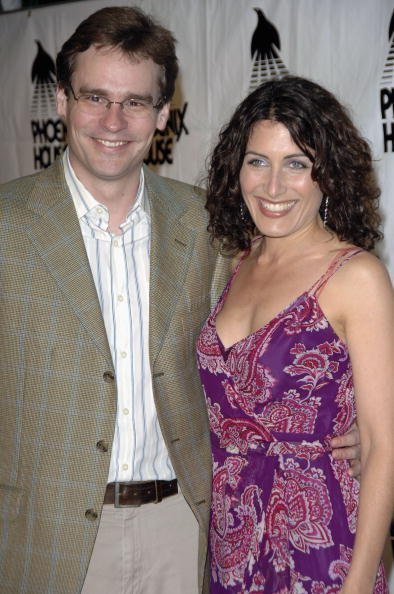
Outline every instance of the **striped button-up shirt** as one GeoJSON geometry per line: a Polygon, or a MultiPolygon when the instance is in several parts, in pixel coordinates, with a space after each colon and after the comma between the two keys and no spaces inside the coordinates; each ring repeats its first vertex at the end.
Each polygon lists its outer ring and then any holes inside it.
{"type": "Polygon", "coordinates": [[[75,175],[66,150],[63,157],[66,180],[72,196],[80,225],[102,312],[114,363],[118,389],[117,416],[108,481],[150,480],[157,479],[170,480],[175,476],[161,432],[154,403],[148,345],[149,335],[149,280],[150,226],[149,205],[145,192],[143,171],[141,171],[140,184],[134,204],[121,228],[121,233],[116,235],[108,231],[109,215],[107,207],[97,202],[75,175]]]}

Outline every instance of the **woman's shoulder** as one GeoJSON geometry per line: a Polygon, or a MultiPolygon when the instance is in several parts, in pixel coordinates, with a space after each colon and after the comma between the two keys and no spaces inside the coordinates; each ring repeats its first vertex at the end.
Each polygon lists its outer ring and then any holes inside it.
{"type": "Polygon", "coordinates": [[[365,327],[366,320],[375,320],[378,311],[380,317],[389,323],[393,320],[394,297],[393,288],[388,271],[381,260],[376,255],[352,245],[345,246],[341,245],[334,257],[340,264],[336,269],[319,298],[320,305],[338,334],[348,343],[350,328],[365,327]]]}
{"type": "Polygon", "coordinates": [[[343,253],[344,265],[339,268],[333,283],[347,293],[354,302],[358,301],[374,294],[378,296],[381,291],[387,292],[392,294],[393,288],[389,273],[386,267],[380,258],[376,255],[370,252],[352,245],[342,246],[343,253]]]}
{"type": "Polygon", "coordinates": [[[385,265],[379,256],[371,252],[358,247],[354,245],[346,245],[340,250],[343,250],[345,259],[348,254],[348,260],[346,264],[346,268],[349,275],[354,276],[362,276],[366,280],[381,276],[385,277],[389,277],[388,271],[385,265]]]}

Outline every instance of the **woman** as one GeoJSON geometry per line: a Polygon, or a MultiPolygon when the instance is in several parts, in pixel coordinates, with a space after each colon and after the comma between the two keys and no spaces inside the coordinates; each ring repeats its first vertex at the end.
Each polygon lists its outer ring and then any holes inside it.
{"type": "Polygon", "coordinates": [[[212,593],[317,594],[365,594],[389,592],[380,561],[392,509],[394,477],[393,428],[393,291],[386,269],[370,251],[380,237],[377,203],[380,194],[373,171],[370,150],[335,97],[314,82],[291,76],[266,82],[244,100],[221,133],[209,169],[207,203],[212,237],[228,252],[241,254],[228,284],[203,329],[198,342],[198,361],[208,407],[214,463],[210,537],[212,593]],[[362,486],[348,473],[348,463],[332,458],[329,438],[345,433],[357,415],[361,439],[362,457],[362,486]]]}

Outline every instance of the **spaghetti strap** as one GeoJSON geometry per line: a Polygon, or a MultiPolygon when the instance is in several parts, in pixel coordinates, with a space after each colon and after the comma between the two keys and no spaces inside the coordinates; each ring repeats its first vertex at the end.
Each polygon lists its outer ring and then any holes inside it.
{"type": "Polygon", "coordinates": [[[241,256],[235,266],[231,273],[225,286],[219,298],[216,303],[211,310],[210,314],[209,319],[215,319],[218,313],[221,309],[225,300],[234,280],[238,273],[239,269],[244,261],[250,254],[253,245],[257,240],[262,238],[260,236],[256,236],[256,237],[252,239],[250,248],[246,250],[241,256]]]}
{"type": "Polygon", "coordinates": [[[251,250],[248,250],[242,255],[234,268],[231,273],[223,290],[216,303],[211,310],[210,318],[216,318],[217,313],[221,310],[223,303],[226,298],[229,291],[241,265],[249,254],[251,250]]]}
{"type": "Polygon", "coordinates": [[[309,292],[309,294],[318,297],[320,293],[330,278],[349,260],[354,256],[363,251],[363,249],[358,247],[352,247],[348,248],[345,248],[339,251],[333,259],[330,264],[327,270],[316,282],[312,287],[309,292]]]}
{"type": "MultiPolygon", "coordinates": [[[[253,244],[260,239],[261,239],[261,236],[257,236],[252,239],[250,248],[243,253],[236,265],[231,273],[231,274],[223,292],[223,296],[224,298],[227,294],[231,286],[234,279],[237,275],[239,269],[246,258],[250,255],[253,244]]],[[[222,300],[221,298],[220,301],[222,300]]]]}

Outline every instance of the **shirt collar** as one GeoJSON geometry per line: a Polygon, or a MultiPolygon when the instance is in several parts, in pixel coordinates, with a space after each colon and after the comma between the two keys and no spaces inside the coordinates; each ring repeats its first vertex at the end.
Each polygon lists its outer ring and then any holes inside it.
{"type": "MultiPolygon", "coordinates": [[[[66,182],[69,188],[79,220],[85,219],[101,228],[107,229],[109,220],[109,215],[108,208],[96,200],[77,177],[70,162],[68,146],[62,156],[66,182]]],[[[129,225],[133,220],[134,216],[138,211],[142,210],[149,219],[149,202],[146,195],[145,188],[145,181],[143,169],[141,167],[139,185],[134,203],[127,216],[125,222],[120,226],[129,225]]]]}

